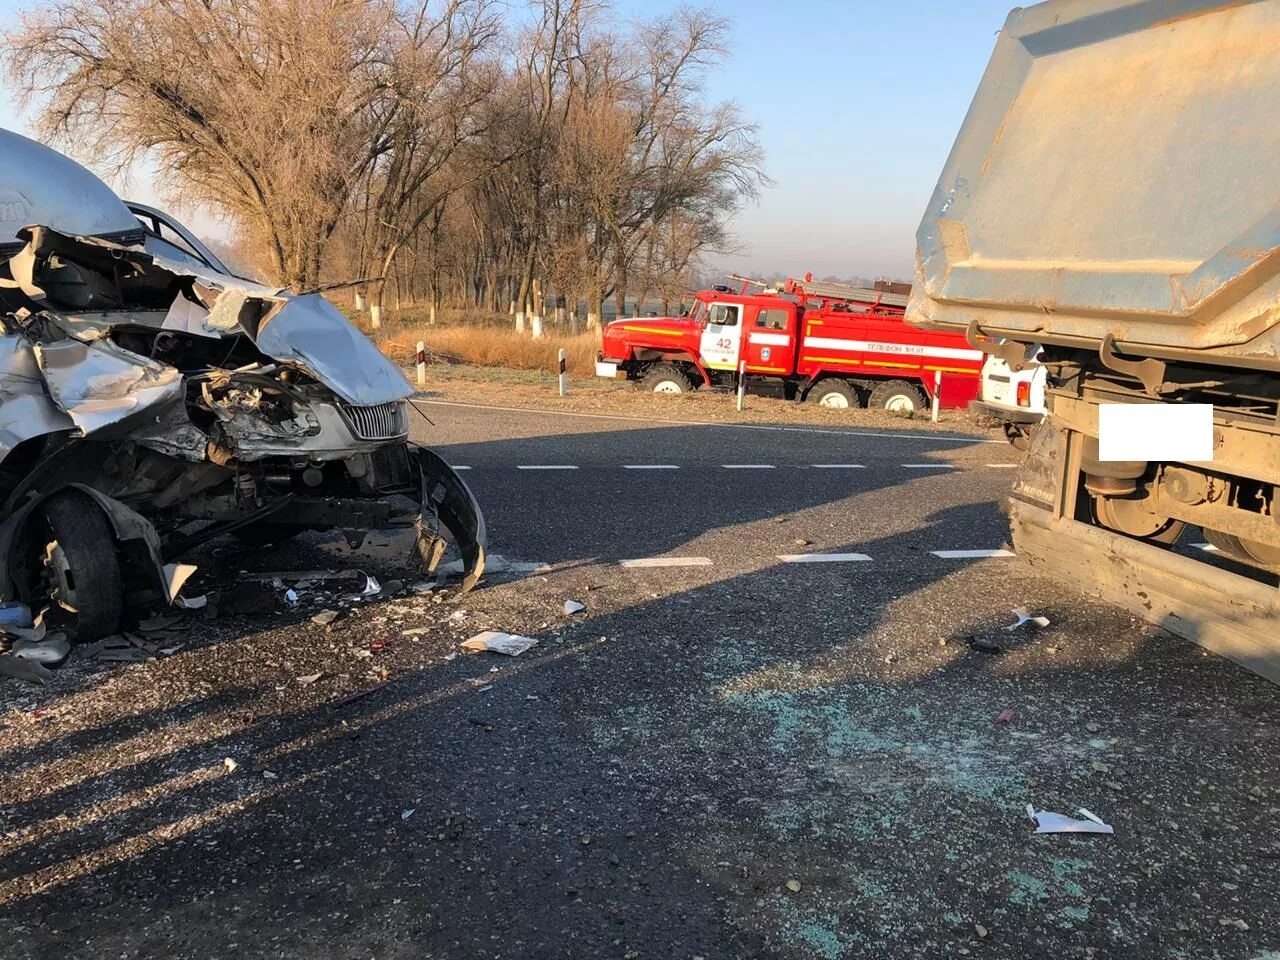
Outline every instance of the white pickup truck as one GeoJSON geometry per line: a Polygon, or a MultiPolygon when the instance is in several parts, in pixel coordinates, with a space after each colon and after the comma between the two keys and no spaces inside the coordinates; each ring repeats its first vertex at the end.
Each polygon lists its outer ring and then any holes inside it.
{"type": "Polygon", "coordinates": [[[992,354],[987,356],[982,367],[980,397],[970,402],[970,411],[1002,421],[1006,435],[1016,449],[1024,450],[1028,447],[1031,430],[1043,419],[1046,411],[1045,402],[1046,371],[1044,367],[1036,364],[1015,372],[1000,356],[992,354]]]}

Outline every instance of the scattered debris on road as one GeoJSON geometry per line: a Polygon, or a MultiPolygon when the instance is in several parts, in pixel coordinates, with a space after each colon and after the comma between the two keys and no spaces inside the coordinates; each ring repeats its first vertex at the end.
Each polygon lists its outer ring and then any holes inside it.
{"type": "Polygon", "coordinates": [[[1045,616],[1032,614],[1027,607],[1020,607],[1012,610],[1012,614],[1017,618],[1015,623],[1005,627],[1005,631],[1012,631],[1017,629],[1025,624],[1030,623],[1039,628],[1047,628],[1050,624],[1050,620],[1045,616]]]}
{"type": "Polygon", "coordinates": [[[1015,717],[1015,711],[1010,708],[1006,708],[996,717],[994,722],[998,725],[1006,725],[1012,722],[1015,717]]]}
{"type": "Polygon", "coordinates": [[[584,611],[586,608],[585,604],[575,600],[570,599],[565,601],[563,610],[566,615],[573,615],[584,611]]]}
{"type": "Polygon", "coordinates": [[[311,617],[311,621],[316,624],[322,626],[328,626],[337,620],[340,614],[337,610],[325,609],[311,617]]]}
{"type": "Polygon", "coordinates": [[[1084,819],[1078,819],[1050,811],[1037,811],[1030,802],[1027,806],[1027,814],[1037,826],[1035,833],[1086,833],[1110,835],[1114,833],[1113,828],[1087,809],[1081,807],[1078,811],[1084,819]]]}
{"type": "Polygon", "coordinates": [[[491,652],[509,656],[518,656],[537,644],[537,639],[515,634],[492,631],[485,631],[459,644],[464,649],[480,652],[491,652]]]}

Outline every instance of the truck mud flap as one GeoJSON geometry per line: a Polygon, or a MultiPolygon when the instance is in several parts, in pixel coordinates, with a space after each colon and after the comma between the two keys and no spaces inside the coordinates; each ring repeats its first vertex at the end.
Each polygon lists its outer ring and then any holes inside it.
{"type": "Polygon", "coordinates": [[[1007,502],[1015,549],[1031,566],[1121,606],[1176,635],[1192,641],[1276,683],[1280,683],[1280,589],[1108,531],[1069,519],[1054,520],[1049,511],[1015,499],[1007,502]]]}
{"type": "Polygon", "coordinates": [[[461,477],[439,456],[426,448],[410,445],[410,451],[418,465],[421,478],[421,510],[416,522],[416,548],[424,569],[429,574],[435,573],[446,547],[446,542],[441,535],[441,526],[452,534],[461,554],[464,574],[462,588],[464,592],[473,588],[483,575],[487,545],[487,530],[484,518],[476,499],[461,477]]]}

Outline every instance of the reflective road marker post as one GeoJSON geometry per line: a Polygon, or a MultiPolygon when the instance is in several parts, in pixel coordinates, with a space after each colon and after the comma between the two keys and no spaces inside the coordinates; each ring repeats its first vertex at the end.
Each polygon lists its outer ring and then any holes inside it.
{"type": "Polygon", "coordinates": [[[935,371],[934,386],[931,415],[932,422],[937,423],[939,419],[940,405],[940,396],[942,377],[942,371],[935,371]]]}
{"type": "Polygon", "coordinates": [[[416,357],[417,379],[418,386],[424,386],[426,382],[426,356],[425,343],[422,341],[418,341],[416,347],[416,357]]]}
{"type": "Polygon", "coordinates": [[[558,367],[559,395],[565,398],[567,391],[566,352],[564,348],[558,349],[558,367]]]}
{"type": "Polygon", "coordinates": [[[745,384],[745,361],[740,361],[738,373],[737,409],[740,413],[744,408],[745,384]]]}

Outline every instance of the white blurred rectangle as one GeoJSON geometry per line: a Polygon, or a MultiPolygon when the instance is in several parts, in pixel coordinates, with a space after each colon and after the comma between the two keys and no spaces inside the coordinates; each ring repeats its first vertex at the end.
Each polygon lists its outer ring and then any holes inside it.
{"type": "Polygon", "coordinates": [[[618,367],[616,363],[600,361],[595,361],[595,370],[596,376],[613,379],[616,378],[618,367]]]}
{"type": "Polygon", "coordinates": [[[1104,461],[1162,461],[1211,462],[1213,458],[1213,404],[1107,404],[1099,406],[1099,460],[1104,461]]]}

